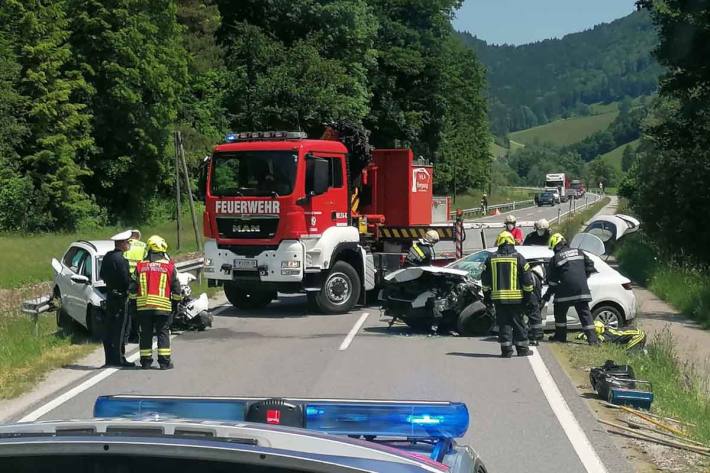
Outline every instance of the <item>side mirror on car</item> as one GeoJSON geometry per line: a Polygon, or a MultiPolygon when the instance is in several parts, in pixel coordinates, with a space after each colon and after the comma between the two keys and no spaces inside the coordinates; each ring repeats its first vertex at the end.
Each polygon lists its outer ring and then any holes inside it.
{"type": "Polygon", "coordinates": [[[71,276],[71,280],[76,283],[79,284],[89,284],[90,282],[89,278],[83,275],[79,275],[77,274],[71,276]]]}

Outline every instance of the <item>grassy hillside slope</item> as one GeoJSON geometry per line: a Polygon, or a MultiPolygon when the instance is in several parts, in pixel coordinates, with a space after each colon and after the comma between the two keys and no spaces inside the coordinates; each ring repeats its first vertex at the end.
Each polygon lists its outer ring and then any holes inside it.
{"type": "Polygon", "coordinates": [[[531,144],[537,141],[541,143],[549,143],[559,146],[564,146],[574,144],[595,133],[606,129],[614,120],[618,116],[618,111],[613,110],[605,113],[594,115],[557,120],[544,125],[531,128],[511,133],[508,135],[510,139],[518,143],[527,144],[531,144]]]}

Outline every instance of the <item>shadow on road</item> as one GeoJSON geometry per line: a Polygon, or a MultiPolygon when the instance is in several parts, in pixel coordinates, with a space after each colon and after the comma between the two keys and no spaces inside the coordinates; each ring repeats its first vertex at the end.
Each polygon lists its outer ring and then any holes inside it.
{"type": "Polygon", "coordinates": [[[500,354],[480,353],[473,353],[453,352],[449,352],[445,355],[450,356],[454,356],[474,358],[500,358],[500,354]]]}

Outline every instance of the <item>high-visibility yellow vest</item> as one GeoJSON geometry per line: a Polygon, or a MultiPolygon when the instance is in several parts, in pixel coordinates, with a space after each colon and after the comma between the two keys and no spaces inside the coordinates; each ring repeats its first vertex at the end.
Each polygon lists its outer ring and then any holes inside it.
{"type": "Polygon", "coordinates": [[[127,261],[128,259],[131,274],[133,274],[138,263],[144,259],[146,255],[147,249],[147,245],[143,242],[139,240],[130,240],[130,248],[122,254],[127,261]]]}

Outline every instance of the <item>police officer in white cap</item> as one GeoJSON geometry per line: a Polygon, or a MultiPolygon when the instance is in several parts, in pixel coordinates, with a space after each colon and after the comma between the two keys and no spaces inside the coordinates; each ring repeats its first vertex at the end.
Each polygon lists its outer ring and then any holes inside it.
{"type": "Polygon", "coordinates": [[[129,263],[122,254],[129,249],[132,232],[128,230],[110,237],[115,243],[115,249],[109,252],[104,256],[100,272],[100,277],[106,284],[107,289],[106,312],[103,342],[105,354],[105,361],[107,366],[114,366],[135,367],[134,363],[128,362],[125,357],[125,341],[128,329],[127,299],[131,280],[129,263]]]}

